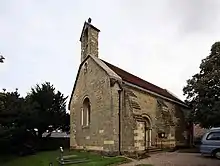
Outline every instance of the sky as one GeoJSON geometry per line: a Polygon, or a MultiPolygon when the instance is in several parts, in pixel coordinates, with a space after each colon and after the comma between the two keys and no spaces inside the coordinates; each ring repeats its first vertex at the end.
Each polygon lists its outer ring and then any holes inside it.
{"type": "Polygon", "coordinates": [[[4,87],[8,91],[12,91],[16,89],[24,96],[34,86],[38,83],[42,83],[46,81],[50,82],[59,90],[67,96],[70,96],[75,80],[78,68],[80,64],[80,42],[79,40],[84,21],[91,17],[92,19],[92,24],[101,30],[99,37],[99,58],[109,62],[152,83],[170,91],[183,100],[185,99],[182,90],[186,84],[186,80],[199,71],[199,66],[202,59],[209,55],[211,46],[215,42],[220,40],[220,0],[214,0],[147,0],[80,0],[0,0],[0,52],[5,58],[5,63],[0,63],[0,92],[4,87]]]}

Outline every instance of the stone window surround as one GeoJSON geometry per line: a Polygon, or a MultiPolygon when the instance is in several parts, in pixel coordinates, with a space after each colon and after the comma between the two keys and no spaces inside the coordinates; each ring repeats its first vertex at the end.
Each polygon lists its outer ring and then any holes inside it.
{"type": "Polygon", "coordinates": [[[83,99],[82,103],[81,114],[81,124],[82,128],[89,128],[89,126],[91,122],[91,104],[90,100],[88,96],[85,96],[83,99]],[[85,112],[84,108],[84,104],[86,103],[84,103],[87,99],[88,101],[88,105],[89,103],[86,113],[86,124],[84,124],[84,110],[85,112]]]}
{"type": "Polygon", "coordinates": [[[135,114],[134,117],[134,118],[136,121],[140,121],[147,122],[149,125],[150,126],[146,129],[151,130],[152,130],[153,126],[152,125],[152,120],[150,116],[148,114],[144,113],[140,115],[139,114],[135,114]]]}
{"type": "Polygon", "coordinates": [[[147,114],[145,113],[144,113],[140,115],[134,115],[134,118],[136,122],[144,122],[145,124],[146,125],[146,124],[150,126],[146,126],[145,127],[145,132],[148,132],[149,135],[148,136],[149,141],[145,143],[147,144],[144,146],[148,146],[148,147],[152,145],[152,130],[153,126],[151,117],[147,114]]]}

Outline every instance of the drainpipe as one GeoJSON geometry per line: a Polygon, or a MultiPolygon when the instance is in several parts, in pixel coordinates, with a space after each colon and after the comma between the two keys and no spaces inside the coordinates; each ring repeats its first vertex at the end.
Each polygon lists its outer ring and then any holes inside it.
{"type": "Polygon", "coordinates": [[[118,90],[118,94],[119,98],[118,105],[119,109],[118,107],[119,111],[118,112],[118,118],[119,124],[118,128],[119,126],[118,131],[118,152],[120,156],[121,154],[121,94],[122,90],[120,90],[122,89],[118,90]]]}

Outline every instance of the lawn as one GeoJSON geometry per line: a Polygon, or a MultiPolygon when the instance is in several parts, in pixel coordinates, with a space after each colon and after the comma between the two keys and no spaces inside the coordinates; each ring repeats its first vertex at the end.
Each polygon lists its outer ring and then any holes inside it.
{"type": "MultiPolygon", "coordinates": [[[[56,160],[57,157],[59,157],[59,151],[49,151],[45,152],[40,152],[34,155],[23,157],[8,157],[8,156],[3,158],[2,156],[0,159],[0,165],[3,166],[49,166],[49,163],[53,162],[53,166],[57,166],[59,165],[57,161],[56,160]]],[[[129,162],[128,159],[126,159],[122,157],[105,157],[95,154],[85,152],[69,151],[64,151],[64,156],[67,155],[72,155],[77,158],[88,158],[89,160],[90,161],[86,163],[74,164],[68,165],[71,166],[101,166],[116,165],[122,163],[129,162]]]]}

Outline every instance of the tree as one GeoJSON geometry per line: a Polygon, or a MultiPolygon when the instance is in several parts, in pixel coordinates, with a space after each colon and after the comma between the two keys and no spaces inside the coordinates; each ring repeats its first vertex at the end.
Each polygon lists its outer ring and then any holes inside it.
{"type": "Polygon", "coordinates": [[[27,109],[27,108],[31,108],[26,106],[28,105],[27,104],[24,98],[19,96],[20,95],[17,90],[13,92],[7,92],[4,89],[4,93],[0,93],[0,152],[1,150],[5,151],[2,153],[8,152],[13,150],[13,152],[22,150],[22,149],[18,147],[21,146],[26,142],[27,136],[29,132],[28,127],[30,123],[31,122],[29,118],[31,111],[31,109],[27,109]]]}
{"type": "Polygon", "coordinates": [[[14,92],[0,93],[0,124],[1,126],[10,127],[17,125],[17,121],[18,122],[20,117],[19,115],[22,111],[21,107],[23,106],[23,102],[24,100],[17,91],[14,92]]]}
{"type": "Polygon", "coordinates": [[[186,95],[187,96],[186,101],[192,108],[193,110],[190,116],[191,116],[191,120],[192,120],[197,124],[205,128],[215,127],[220,126],[220,120],[219,122],[220,116],[220,42],[217,42],[212,45],[210,55],[203,59],[200,65],[200,72],[194,75],[193,75],[191,79],[187,80],[187,84],[183,89],[184,95],[186,95]]]}
{"type": "Polygon", "coordinates": [[[4,59],[5,59],[1,54],[0,56],[0,63],[4,63],[4,59]]]}
{"type": "Polygon", "coordinates": [[[12,92],[6,92],[5,88],[2,93],[0,91],[0,152],[6,153],[6,149],[9,152],[19,152],[19,154],[29,153],[33,153],[35,148],[39,148],[41,144],[42,139],[37,139],[42,137],[42,133],[43,133],[47,130],[52,131],[58,128],[64,131],[69,131],[70,118],[68,113],[66,113],[66,97],[60,92],[55,90],[55,88],[50,83],[46,82],[41,85],[37,85],[31,89],[30,93],[25,97],[21,97],[17,89],[12,92]],[[36,133],[36,129],[38,129],[38,133],[36,133]]]}
{"type": "Polygon", "coordinates": [[[38,130],[38,134],[39,138],[41,138],[43,133],[49,130],[50,132],[58,128],[64,129],[68,130],[69,126],[69,114],[66,113],[66,101],[67,97],[63,97],[65,96],[59,91],[56,92],[54,86],[49,83],[50,82],[46,82],[40,85],[37,84],[34,88],[32,88],[30,93],[27,95],[26,100],[27,101],[31,103],[36,106],[35,107],[34,116],[32,120],[32,124],[33,128],[37,128],[38,130]]]}

